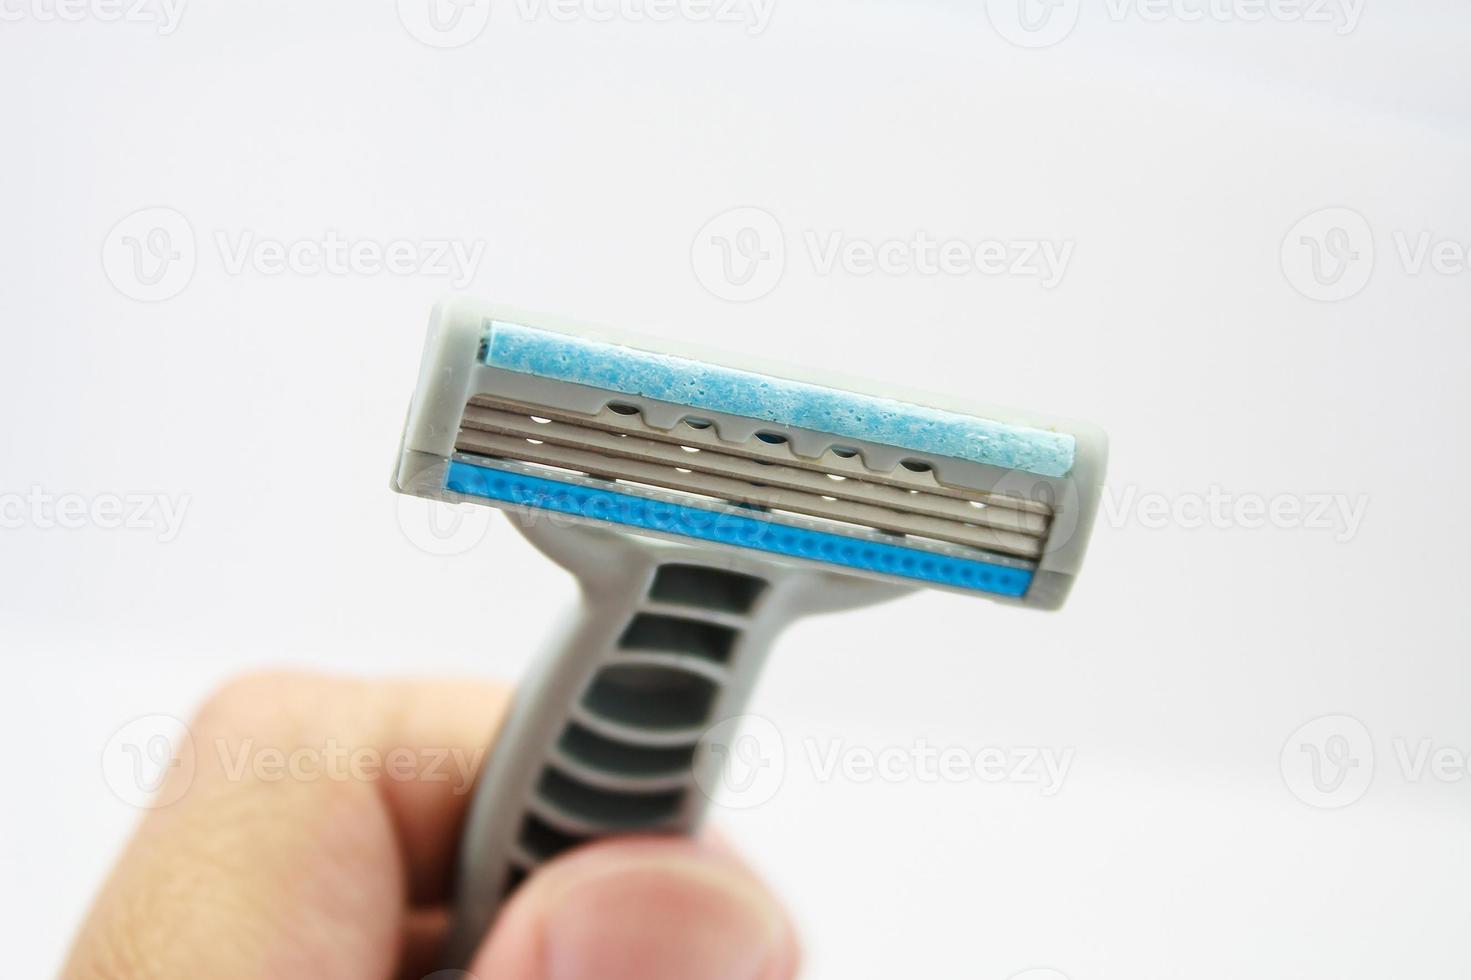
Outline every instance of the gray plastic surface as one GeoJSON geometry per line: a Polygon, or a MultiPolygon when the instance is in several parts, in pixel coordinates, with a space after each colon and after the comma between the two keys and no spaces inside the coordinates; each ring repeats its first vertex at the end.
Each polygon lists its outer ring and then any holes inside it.
{"type": "MultiPolygon", "coordinates": [[[[792,368],[591,327],[553,317],[457,298],[441,302],[433,312],[419,378],[406,426],[394,489],[442,499],[456,499],[436,484],[443,462],[452,456],[467,400],[477,393],[584,413],[597,413],[612,399],[636,405],[649,423],[670,429],[691,412],[685,407],[506,371],[480,364],[477,355],[488,321],[504,320],[703,359],[780,376],[795,376],[792,368]]],[[[1054,516],[1032,586],[1022,598],[992,597],[997,601],[1047,610],[1060,608],[1080,571],[1095,520],[1108,452],[1107,436],[1100,428],[1089,423],[908,392],[816,371],[802,371],[805,380],[1036,428],[1069,433],[1077,440],[1074,468],[1066,477],[1052,478],[847,438],[840,441],[858,449],[870,467],[893,470],[904,456],[925,460],[948,483],[985,492],[1008,493],[1049,504],[1054,516]]],[[[779,429],[798,452],[815,457],[834,441],[828,434],[701,410],[726,440],[751,440],[757,430],[779,429]]],[[[894,578],[867,571],[853,571],[854,575],[890,581],[894,578]]]]}
{"type": "MultiPolygon", "coordinates": [[[[581,611],[523,679],[508,718],[478,778],[459,857],[455,919],[448,955],[451,966],[468,964],[505,899],[524,875],[555,854],[538,854],[526,844],[527,821],[579,841],[626,833],[691,833],[699,823],[709,802],[701,789],[724,763],[712,753],[694,750],[689,762],[658,777],[571,757],[561,748],[571,725],[609,741],[658,751],[696,747],[705,731],[722,720],[741,714],[772,642],[784,627],[801,616],[851,608],[901,596],[912,589],[770,561],[731,548],[670,543],[611,530],[515,522],[518,528],[543,552],[576,575],[581,587],[581,611]],[[609,669],[661,676],[689,675],[714,696],[672,726],[658,690],[644,691],[628,703],[629,713],[613,719],[591,699],[609,669]],[[699,653],[652,650],[620,644],[640,614],[711,624],[734,638],[718,663],[699,653]],[[719,607],[718,596],[685,595],[674,601],[650,597],[650,588],[662,565],[747,576],[765,583],[745,611],[719,607]],[[570,808],[541,787],[551,769],[559,787],[571,783],[596,790],[570,808]],[[656,814],[642,815],[625,801],[672,801],[656,814]]],[[[676,706],[688,711],[688,698],[673,691],[676,706]]]]}
{"type": "MultiPolygon", "coordinates": [[[[832,571],[830,566],[645,530],[633,533],[542,512],[539,518],[512,521],[538,548],[573,573],[581,584],[581,612],[523,680],[508,719],[480,774],[462,842],[449,965],[466,965],[507,897],[527,874],[568,847],[616,833],[690,833],[698,824],[708,803],[699,786],[712,785],[722,759],[697,747],[707,729],[741,713],[772,641],[786,625],[803,615],[841,610],[899,596],[915,589],[914,582],[867,570],[832,571]],[[701,583],[722,573],[753,577],[764,584],[747,608],[729,608],[716,584],[702,598],[701,583]],[[699,569],[714,576],[691,575],[677,603],[653,596],[650,588],[669,564],[699,569]],[[670,643],[645,617],[668,617],[697,623],[686,635],[711,641],[670,643]],[[658,772],[643,765],[651,757],[662,761],[658,772]]],[[[586,415],[602,412],[613,398],[632,405],[646,423],[669,431],[691,413],[684,407],[511,372],[481,364],[476,356],[489,319],[507,320],[789,377],[790,369],[584,327],[547,317],[456,299],[436,306],[392,484],[397,491],[451,501],[467,499],[444,488],[468,399],[481,394],[586,415]]],[[[932,398],[804,371],[807,380],[1075,436],[1075,467],[1065,478],[1049,478],[844,437],[868,467],[885,473],[915,457],[949,485],[1046,503],[1053,516],[1030,588],[1020,599],[994,595],[993,600],[1049,610],[1061,606],[1080,568],[1098,503],[1107,451],[1106,437],[1096,426],[1027,413],[932,398]]],[[[773,424],[701,410],[719,439],[746,443],[773,424]]],[[[795,453],[815,460],[834,444],[826,433],[776,425],[795,453]]],[[[515,507],[476,498],[513,514],[515,507]]]]}

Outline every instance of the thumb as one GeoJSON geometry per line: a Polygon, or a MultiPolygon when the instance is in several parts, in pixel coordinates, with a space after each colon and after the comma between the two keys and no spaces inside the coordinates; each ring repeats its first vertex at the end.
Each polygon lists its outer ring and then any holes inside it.
{"type": "Polygon", "coordinates": [[[705,843],[685,839],[648,837],[606,841],[584,847],[545,865],[518,891],[499,918],[469,971],[476,980],[632,980],[789,980],[796,975],[799,954],[788,917],[764,886],[735,858],[705,843]]]}

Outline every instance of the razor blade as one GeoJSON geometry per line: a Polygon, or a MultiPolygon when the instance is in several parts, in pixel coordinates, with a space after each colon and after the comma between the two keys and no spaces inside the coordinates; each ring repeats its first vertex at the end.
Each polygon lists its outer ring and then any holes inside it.
{"type": "Polygon", "coordinates": [[[1101,430],[1085,424],[1000,409],[944,407],[934,398],[921,402],[774,369],[672,351],[667,345],[504,309],[461,306],[441,312],[429,344],[407,427],[394,488],[430,498],[474,501],[519,512],[525,520],[544,510],[565,521],[761,552],[779,561],[815,564],[850,575],[990,596],[1046,609],[1060,606],[1080,568],[1096,508],[1107,446],[1101,430]]]}
{"type": "Polygon", "coordinates": [[[455,918],[446,964],[466,964],[503,903],[538,867],[591,840],[626,833],[691,833],[700,823],[737,729],[722,722],[740,717],[765,657],[782,628],[802,616],[853,608],[929,587],[1043,609],[1060,606],[1079,572],[1098,500],[1107,443],[1097,428],[1033,414],[957,405],[494,307],[453,300],[436,307],[393,481],[395,490],[433,499],[498,506],[536,547],[573,573],[580,584],[580,611],[525,679],[479,777],[461,844],[455,918]]]}

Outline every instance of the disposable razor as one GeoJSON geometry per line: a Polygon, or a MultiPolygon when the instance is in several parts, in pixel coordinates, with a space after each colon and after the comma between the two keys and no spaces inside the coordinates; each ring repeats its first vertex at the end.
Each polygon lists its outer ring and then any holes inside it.
{"type": "Polygon", "coordinates": [[[531,670],[478,777],[461,844],[450,958],[467,961],[507,897],[542,864],[581,843],[615,834],[691,832],[698,825],[724,760],[702,737],[713,725],[741,714],[768,649],[784,627],[801,616],[862,606],[926,587],[1039,609],[1058,609],[1080,570],[1104,471],[1107,439],[1096,427],[1010,410],[955,406],[930,397],[902,395],[503,308],[453,300],[435,309],[392,486],[403,494],[501,507],[539,550],[577,577],[581,612],[531,670]]]}

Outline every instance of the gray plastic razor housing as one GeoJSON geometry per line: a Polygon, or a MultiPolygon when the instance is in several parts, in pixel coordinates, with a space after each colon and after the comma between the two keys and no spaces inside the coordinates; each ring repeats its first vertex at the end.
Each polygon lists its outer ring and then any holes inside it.
{"type": "MultiPolygon", "coordinates": [[[[541,408],[550,416],[606,425],[610,404],[638,414],[639,432],[669,441],[692,414],[690,407],[491,367],[479,358],[489,323],[509,322],[791,379],[791,369],[457,299],[435,307],[393,483],[394,490],[434,499],[486,503],[506,509],[521,533],[579,581],[581,614],[534,665],[480,774],[462,842],[449,966],[467,963],[506,897],[540,864],[585,841],[624,833],[687,833],[695,830],[709,801],[701,788],[718,785],[723,758],[702,736],[721,721],[740,714],[775,635],[800,616],[854,608],[928,586],[977,592],[868,568],[840,568],[821,560],[758,550],[456,493],[446,488],[447,473],[479,443],[462,432],[472,398],[541,408]]],[[[824,461],[898,486],[919,485],[953,497],[971,494],[1048,515],[1034,555],[988,555],[998,567],[1028,569],[1032,577],[1024,595],[987,597],[1046,610],[1061,606],[1081,566],[1103,479],[1107,440],[1096,427],[1012,411],[954,404],[805,371],[797,380],[1074,436],[1074,463],[1066,477],[1049,477],[845,437],[839,459],[830,433],[704,410],[698,412],[705,445],[755,451],[763,467],[775,460],[811,470],[824,461]]],[[[513,473],[545,472],[570,483],[612,487],[653,500],[678,498],[664,490],[541,468],[516,457],[478,460],[513,473]]],[[[822,522],[811,516],[770,513],[758,506],[740,512],[801,529],[822,522]]],[[[961,544],[925,541],[923,555],[975,555],[961,544]]],[[[856,540],[911,541],[888,532],[842,525],[856,540]]],[[[607,446],[606,431],[589,430],[607,446]]]]}

